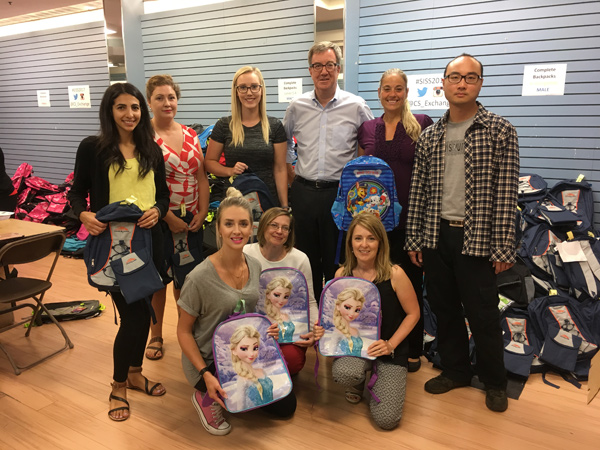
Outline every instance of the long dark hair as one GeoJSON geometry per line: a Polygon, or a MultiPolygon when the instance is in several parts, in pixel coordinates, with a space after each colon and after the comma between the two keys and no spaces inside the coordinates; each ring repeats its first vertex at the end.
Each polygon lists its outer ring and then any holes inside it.
{"type": "Polygon", "coordinates": [[[112,112],[114,103],[117,97],[122,94],[128,94],[134,96],[139,102],[141,114],[140,120],[133,132],[133,139],[135,146],[136,157],[139,163],[139,175],[142,179],[151,171],[163,163],[161,150],[153,139],[154,134],[146,101],[142,93],[133,85],[129,83],[115,83],[105,91],[100,106],[100,121],[99,152],[107,154],[103,159],[108,167],[116,163],[119,167],[118,172],[124,170],[126,161],[119,149],[120,136],[112,112]]]}

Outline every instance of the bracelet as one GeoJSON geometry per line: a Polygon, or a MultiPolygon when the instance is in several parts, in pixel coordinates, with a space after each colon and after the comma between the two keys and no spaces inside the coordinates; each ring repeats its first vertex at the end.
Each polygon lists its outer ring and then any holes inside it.
{"type": "Polygon", "coordinates": [[[158,213],[159,219],[161,218],[161,211],[159,207],[155,205],[150,209],[156,209],[158,213]]]}
{"type": "MultiPolygon", "coordinates": [[[[394,353],[395,349],[392,349],[390,353],[391,358],[393,359],[394,357],[394,353]]],[[[387,345],[391,347],[391,344],[389,344],[388,340],[385,340],[386,344],[387,345]]]]}
{"type": "Polygon", "coordinates": [[[203,378],[203,375],[209,370],[208,366],[205,366],[204,368],[199,371],[200,378],[203,378]]]}

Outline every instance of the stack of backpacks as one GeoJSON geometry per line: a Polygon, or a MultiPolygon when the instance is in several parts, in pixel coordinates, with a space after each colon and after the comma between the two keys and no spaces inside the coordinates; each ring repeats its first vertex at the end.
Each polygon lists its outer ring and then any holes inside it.
{"type": "Polygon", "coordinates": [[[530,271],[535,287],[534,297],[529,304],[509,308],[503,313],[502,324],[506,346],[505,360],[508,371],[527,377],[530,371],[543,371],[549,369],[572,375],[578,379],[587,379],[591,359],[597,351],[600,340],[600,243],[593,225],[594,213],[592,186],[581,177],[575,180],[558,181],[550,190],[543,178],[535,174],[521,174],[519,182],[520,238],[518,253],[520,259],[530,271]]]}
{"type": "Polygon", "coordinates": [[[73,173],[68,176],[62,184],[58,185],[53,184],[42,178],[35,176],[31,165],[23,162],[17,169],[12,178],[13,185],[17,192],[17,206],[15,210],[15,218],[22,220],[55,225],[65,227],[67,236],[71,236],[77,233],[80,227],[79,221],[75,218],[68,215],[70,207],[66,197],[72,185],[73,173]]]}
{"type": "MultiPolygon", "coordinates": [[[[519,210],[517,216],[518,262],[514,267],[498,276],[502,328],[505,345],[505,365],[509,373],[526,378],[531,373],[544,373],[550,369],[568,379],[587,380],[591,360],[598,350],[600,339],[600,242],[593,224],[593,194],[591,185],[582,179],[559,181],[550,190],[543,178],[535,174],[521,174],[519,182],[519,210]]],[[[434,364],[439,361],[436,353],[435,330],[435,318],[428,308],[425,315],[425,340],[427,356],[434,364]]],[[[470,343],[474,362],[474,344],[470,343]]]]}

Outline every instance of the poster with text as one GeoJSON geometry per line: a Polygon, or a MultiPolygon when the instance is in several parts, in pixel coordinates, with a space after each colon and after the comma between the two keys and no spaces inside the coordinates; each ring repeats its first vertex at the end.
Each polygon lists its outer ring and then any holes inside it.
{"type": "Polygon", "coordinates": [[[91,108],[91,101],[90,96],[89,85],[81,85],[79,86],[68,86],[69,100],[69,104],[70,108],[91,108]]]}
{"type": "Polygon", "coordinates": [[[37,95],[38,107],[49,107],[51,106],[50,99],[50,95],[49,90],[37,90],[37,95]]]}
{"type": "Polygon", "coordinates": [[[278,79],[278,103],[288,103],[294,99],[302,94],[302,78],[297,78],[293,79],[278,79]]]}
{"type": "Polygon", "coordinates": [[[448,102],[445,97],[442,83],[443,77],[443,73],[432,74],[407,75],[408,81],[408,90],[409,88],[408,99],[411,110],[433,110],[440,109],[444,110],[448,109],[448,102]]]}
{"type": "Polygon", "coordinates": [[[522,90],[522,96],[537,96],[564,95],[566,76],[567,64],[551,64],[547,65],[528,65],[524,66],[524,70],[522,90]]]}

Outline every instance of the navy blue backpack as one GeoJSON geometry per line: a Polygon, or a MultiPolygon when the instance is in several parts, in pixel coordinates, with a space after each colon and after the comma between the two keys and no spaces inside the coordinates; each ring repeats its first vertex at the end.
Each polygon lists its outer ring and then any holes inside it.
{"type": "Polygon", "coordinates": [[[539,201],[545,197],[548,189],[546,181],[539,175],[528,173],[522,173],[519,175],[518,198],[519,204],[535,201],[539,201]]]}
{"type": "Polygon", "coordinates": [[[529,227],[524,231],[520,249],[517,251],[520,257],[530,270],[532,275],[537,278],[549,283],[553,287],[557,287],[568,289],[569,285],[569,281],[565,274],[561,259],[555,245],[565,240],[553,232],[548,224],[544,223],[539,224],[529,227]]]}
{"type": "Polygon", "coordinates": [[[541,337],[542,343],[540,354],[540,360],[554,368],[572,373],[579,378],[586,378],[589,372],[591,358],[595,355],[598,349],[598,345],[590,328],[596,326],[583,313],[580,303],[575,299],[558,291],[553,295],[537,298],[529,305],[528,309],[536,334],[541,337]]]}
{"type": "Polygon", "coordinates": [[[503,332],[503,337],[505,346],[504,353],[504,362],[507,372],[527,378],[532,371],[532,365],[534,365],[534,372],[540,363],[536,361],[539,356],[541,348],[541,343],[537,334],[535,334],[527,309],[511,307],[504,311],[501,317],[501,325],[503,332]]]}
{"type": "Polygon", "coordinates": [[[252,208],[254,221],[259,221],[262,213],[271,208],[276,206],[276,202],[273,198],[266,184],[256,175],[250,172],[247,172],[235,177],[231,185],[240,191],[244,197],[250,204],[252,208]]]}
{"type": "Polygon", "coordinates": [[[84,259],[87,269],[89,284],[97,288],[101,291],[112,292],[117,292],[121,291],[127,302],[132,303],[143,299],[150,300],[153,293],[164,287],[159,274],[152,260],[152,243],[151,230],[137,226],[137,221],[144,213],[134,204],[125,201],[110,204],[100,209],[96,214],[96,219],[104,223],[108,223],[108,227],[98,236],[89,236],[84,252],[84,259]]]}
{"type": "MultiPolygon", "coordinates": [[[[203,261],[203,230],[201,227],[197,232],[188,231],[181,233],[174,233],[167,227],[165,233],[165,252],[167,263],[167,275],[172,278],[176,289],[181,289],[183,285],[185,278],[195,267],[203,261]]],[[[189,225],[194,217],[189,211],[181,219],[189,225]]]]}
{"type": "Polygon", "coordinates": [[[591,184],[584,180],[578,181],[579,177],[577,180],[565,180],[557,182],[548,192],[565,208],[578,216],[578,221],[577,225],[573,231],[585,234],[589,231],[594,235],[593,221],[594,223],[594,204],[592,188],[591,184]]]}

